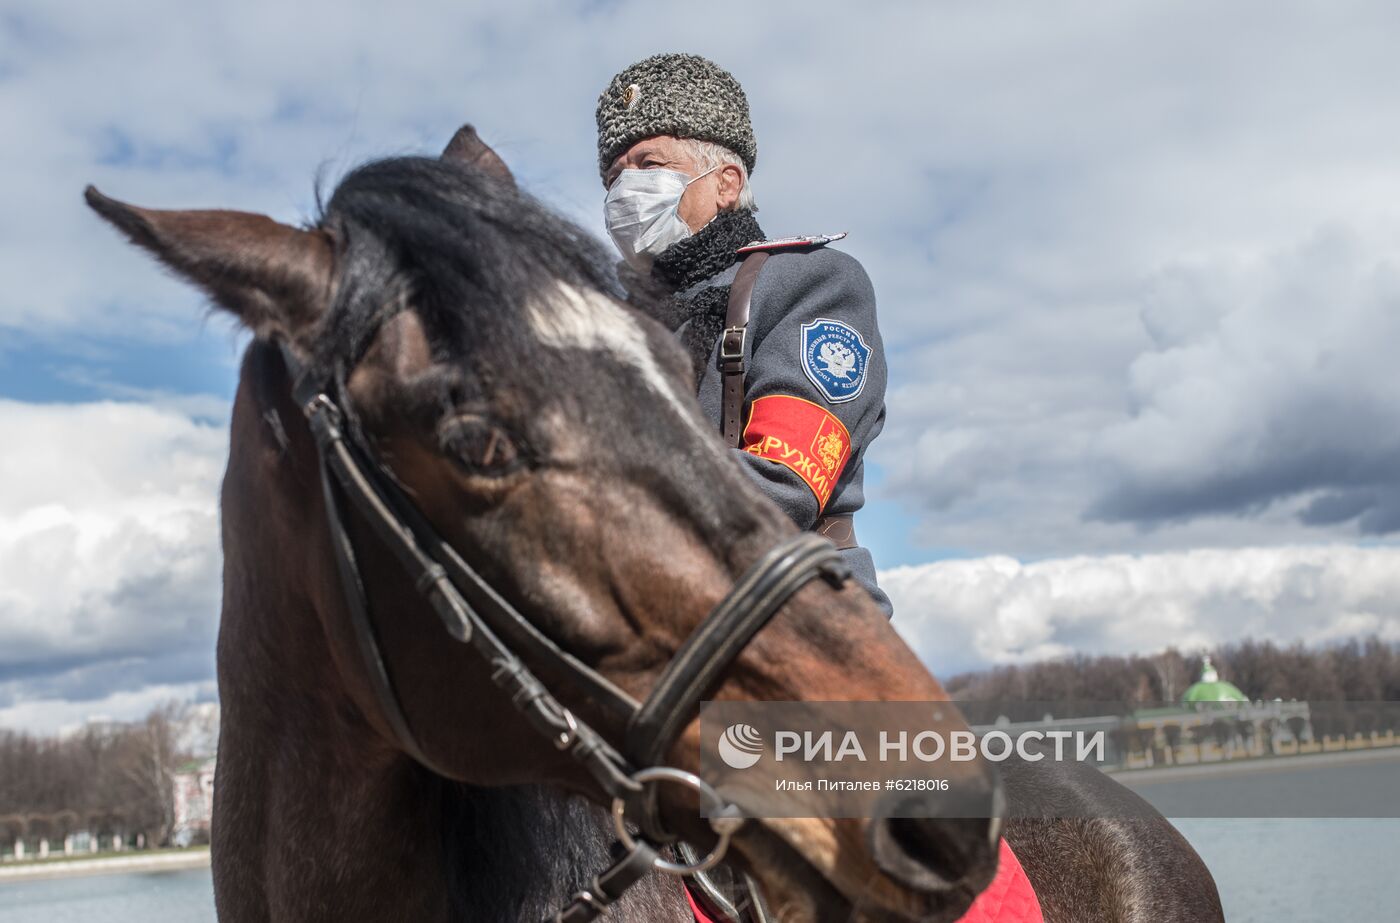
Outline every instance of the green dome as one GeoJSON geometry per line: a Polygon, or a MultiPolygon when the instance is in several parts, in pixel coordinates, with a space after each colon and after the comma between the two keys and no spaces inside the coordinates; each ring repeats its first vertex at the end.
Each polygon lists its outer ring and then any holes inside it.
{"type": "Polygon", "coordinates": [[[1249,702],[1248,697],[1232,683],[1220,679],[1208,656],[1204,658],[1200,680],[1186,690],[1181,701],[1185,704],[1228,702],[1249,702]]]}
{"type": "Polygon", "coordinates": [[[1249,702],[1248,698],[1234,685],[1226,681],[1221,681],[1212,683],[1200,682],[1194,684],[1187,689],[1183,697],[1183,702],[1188,704],[1206,702],[1249,702]]]}

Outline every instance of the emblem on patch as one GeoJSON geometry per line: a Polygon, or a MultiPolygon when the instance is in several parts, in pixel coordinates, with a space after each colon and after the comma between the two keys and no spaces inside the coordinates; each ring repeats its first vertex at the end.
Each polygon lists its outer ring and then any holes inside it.
{"type": "Polygon", "coordinates": [[[847,447],[846,442],[841,433],[834,431],[819,434],[812,444],[818,458],[826,469],[833,471],[838,468],[845,456],[847,447]]]}
{"type": "Polygon", "coordinates": [[[624,89],[622,96],[622,101],[625,108],[630,110],[639,102],[641,94],[641,89],[638,84],[633,83],[624,89]]]}
{"type": "Polygon", "coordinates": [[[847,324],[837,321],[820,318],[810,324],[803,325],[801,347],[804,372],[826,399],[833,404],[852,400],[859,395],[865,382],[871,350],[859,333],[847,324]]]}

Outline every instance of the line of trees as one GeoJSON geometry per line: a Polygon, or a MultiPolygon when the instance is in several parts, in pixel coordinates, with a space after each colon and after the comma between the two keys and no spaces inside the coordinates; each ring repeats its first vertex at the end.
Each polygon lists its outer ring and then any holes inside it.
{"type": "Polygon", "coordinates": [[[0,730],[0,843],[20,837],[42,837],[60,841],[68,834],[85,830],[95,835],[141,837],[147,846],[167,845],[173,832],[173,777],[177,767],[188,758],[179,745],[179,730],[184,707],[172,703],[153,710],[144,721],[130,724],[91,725],[76,734],[57,739],[0,730]]]}
{"type": "MultiPolygon", "coordinates": [[[[997,667],[990,670],[960,674],[944,680],[944,686],[952,699],[963,701],[1044,702],[1119,702],[1132,705],[1178,702],[1187,688],[1201,676],[1202,655],[1184,655],[1173,647],[1153,656],[1076,656],[1057,660],[997,667]]],[[[1250,700],[1363,701],[1400,701],[1400,646],[1371,637],[1318,648],[1250,640],[1220,647],[1208,653],[1221,679],[1234,683],[1250,700]]]]}

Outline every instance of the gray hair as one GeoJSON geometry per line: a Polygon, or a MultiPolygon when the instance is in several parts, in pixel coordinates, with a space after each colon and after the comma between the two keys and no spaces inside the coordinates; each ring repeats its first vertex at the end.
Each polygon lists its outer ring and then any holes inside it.
{"type": "Polygon", "coordinates": [[[747,168],[739,155],[718,143],[695,139],[678,139],[679,143],[694,162],[697,168],[697,174],[728,164],[736,165],[741,172],[742,184],[736,201],[731,210],[747,210],[753,212],[758,210],[752,191],[747,168]]]}

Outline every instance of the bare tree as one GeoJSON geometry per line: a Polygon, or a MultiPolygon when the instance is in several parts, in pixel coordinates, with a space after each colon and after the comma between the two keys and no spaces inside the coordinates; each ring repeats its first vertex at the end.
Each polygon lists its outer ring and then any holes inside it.
{"type": "Polygon", "coordinates": [[[1176,702],[1190,683],[1184,659],[1176,648],[1170,647],[1148,659],[1158,682],[1157,686],[1159,699],[1166,702],[1176,702]]]}
{"type": "Polygon", "coordinates": [[[185,706],[172,702],[155,708],[141,724],[136,726],[125,736],[117,758],[118,771],[128,787],[128,802],[136,811],[131,820],[147,837],[148,842],[163,845],[168,842],[173,831],[174,772],[182,756],[177,750],[177,736],[185,706]]]}

